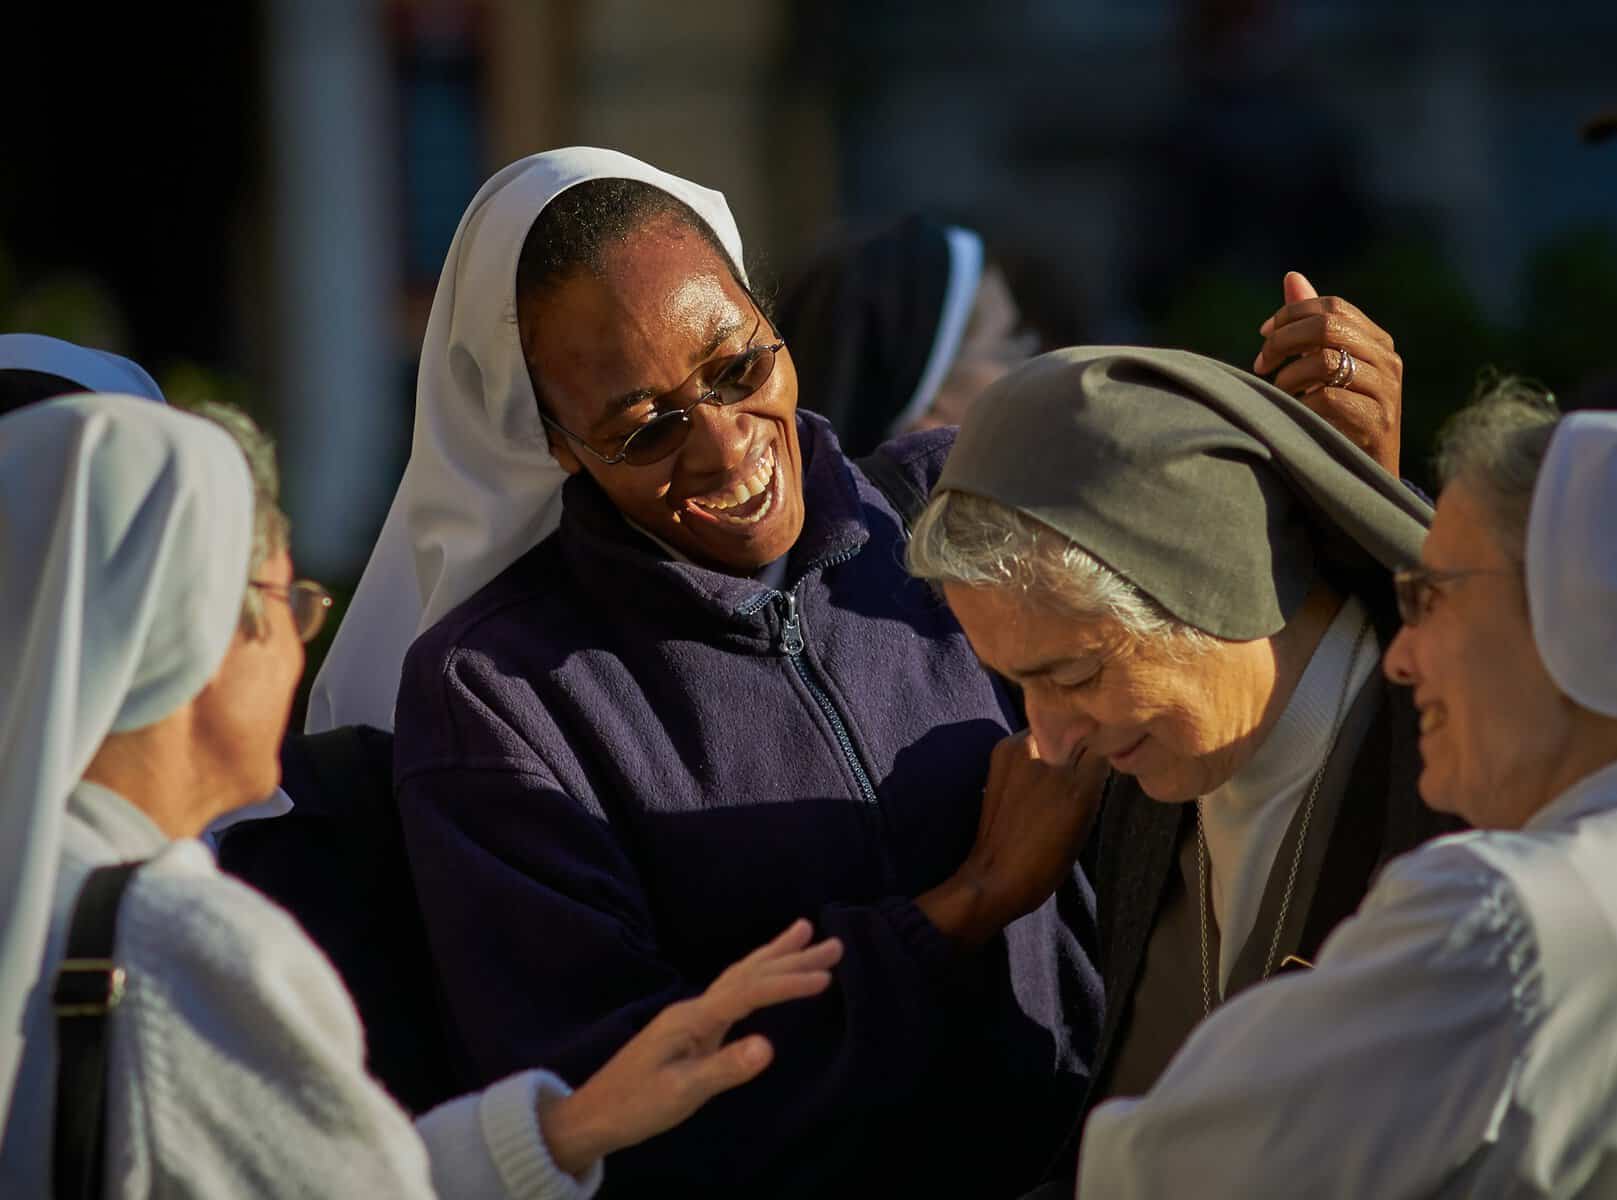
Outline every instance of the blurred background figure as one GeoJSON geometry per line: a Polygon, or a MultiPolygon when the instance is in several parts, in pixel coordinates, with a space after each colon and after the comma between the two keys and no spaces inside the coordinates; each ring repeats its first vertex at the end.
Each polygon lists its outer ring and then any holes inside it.
{"type": "Polygon", "coordinates": [[[829,417],[847,454],[860,457],[888,439],[915,429],[958,424],[971,400],[1004,373],[1040,351],[1081,340],[1075,307],[1053,319],[1054,332],[1034,327],[1012,290],[1005,271],[976,231],[912,215],[876,233],[837,239],[784,282],[777,306],[778,327],[792,349],[806,406],[829,417]]]}
{"type": "Polygon", "coordinates": [[[113,392],[134,395],[162,402],[165,396],[143,367],[120,356],[42,335],[21,333],[0,333],[0,415],[39,401],[74,392],[113,392]]]}
{"type": "Polygon", "coordinates": [[[1406,363],[1405,472],[1425,484],[1432,434],[1484,363],[1541,380],[1567,405],[1581,402],[1583,383],[1617,366],[1600,314],[1617,309],[1617,154],[1590,115],[1613,110],[1610,63],[1617,9],[1605,0],[1567,0],[1549,21],[1534,8],[1482,0],[1459,26],[1444,0],[1279,6],[1266,0],[1033,0],[1009,7],[980,0],[757,0],[752,4],[639,0],[252,0],[192,13],[131,7],[100,15],[91,37],[67,8],[31,5],[7,26],[15,46],[71,47],[75,72],[117,103],[65,103],[59,54],[19,53],[1,80],[9,185],[0,191],[0,330],[39,332],[134,358],[176,403],[204,394],[244,404],[280,439],[302,559],[343,597],[365,564],[408,452],[416,362],[439,270],[461,211],[491,172],[533,150],[579,143],[617,147],[726,192],[766,287],[836,231],[882,229],[917,211],[984,234],[1027,324],[1062,341],[1172,344],[1248,366],[1281,270],[1303,270],[1323,294],[1349,297],[1393,336],[1406,363]],[[116,196],[76,183],[94,177],[139,182],[116,196]],[[1045,312],[1072,313],[1075,332],[1045,330],[1045,312]]]}

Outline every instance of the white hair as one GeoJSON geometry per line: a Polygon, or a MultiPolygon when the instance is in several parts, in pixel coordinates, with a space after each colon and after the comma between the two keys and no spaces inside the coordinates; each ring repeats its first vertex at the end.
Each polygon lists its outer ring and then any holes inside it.
{"type": "Polygon", "coordinates": [[[1131,639],[1154,643],[1167,652],[1181,657],[1207,648],[1217,639],[1175,618],[1151,598],[1054,529],[997,501],[966,493],[946,491],[931,500],[914,525],[906,560],[911,574],[933,583],[1013,589],[1081,618],[1110,617],[1131,639]]]}
{"type": "MultiPolygon", "coordinates": [[[[254,491],[254,519],[247,580],[255,578],[266,561],[289,547],[290,522],[278,504],[279,477],[273,440],[243,410],[221,402],[204,401],[186,406],[188,411],[223,428],[237,444],[248,464],[254,491]]],[[[259,590],[245,585],[240,628],[251,637],[261,633],[262,599],[259,590]]]]}
{"type": "Polygon", "coordinates": [[[1472,404],[1456,412],[1440,433],[1435,465],[1442,485],[1460,481],[1475,489],[1493,517],[1496,537],[1505,553],[1516,563],[1524,562],[1527,526],[1539,470],[1561,415],[1551,393],[1524,380],[1506,376],[1485,380],[1472,404]]]}

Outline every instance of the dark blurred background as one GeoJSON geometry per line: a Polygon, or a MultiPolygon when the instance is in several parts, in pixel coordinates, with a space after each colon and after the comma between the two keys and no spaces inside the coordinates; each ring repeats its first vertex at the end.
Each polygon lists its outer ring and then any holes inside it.
{"type": "Polygon", "coordinates": [[[1617,401],[1617,140],[1581,136],[1590,120],[1617,109],[1617,4],[1360,0],[1352,4],[1208,0],[458,0],[259,0],[211,5],[115,7],[96,17],[64,4],[9,16],[0,223],[0,329],[50,333],[128,354],[152,370],[173,399],[210,394],[242,403],[278,435],[300,569],[345,589],[357,578],[408,451],[415,358],[439,268],[463,206],[491,171],[526,152],[575,142],[614,146],[726,192],[741,224],[753,273],[767,283],[830,232],[918,210],[978,226],[1010,264],[1029,314],[1082,340],[1182,345],[1249,365],[1288,268],[1357,303],[1394,336],[1406,361],[1406,472],[1421,479],[1433,430],[1488,366],[1538,377],[1568,405],[1617,401]]]}

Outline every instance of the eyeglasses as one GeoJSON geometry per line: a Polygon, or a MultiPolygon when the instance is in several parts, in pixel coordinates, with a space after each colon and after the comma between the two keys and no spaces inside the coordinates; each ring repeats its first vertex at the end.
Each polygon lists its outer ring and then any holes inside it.
{"type": "Polygon", "coordinates": [[[1396,570],[1392,576],[1400,616],[1405,625],[1415,626],[1430,612],[1434,596],[1438,587],[1473,576],[1490,575],[1514,575],[1513,570],[1485,568],[1446,570],[1423,567],[1396,570]]]}
{"type": "MultiPolygon", "coordinates": [[[[786,345],[783,339],[769,344],[751,347],[727,360],[698,397],[686,406],[661,412],[626,437],[615,454],[608,456],[597,451],[580,435],[570,431],[541,411],[541,419],[607,466],[625,462],[632,466],[650,465],[678,451],[685,443],[692,427],[691,415],[700,404],[728,407],[747,399],[766,383],[772,372],[777,352],[786,345]]],[[[658,399],[662,401],[686,391],[699,373],[710,364],[704,364],[677,388],[658,399]]]]}
{"type": "Polygon", "coordinates": [[[285,601],[289,605],[299,639],[306,643],[312,640],[319,632],[333,603],[332,595],[320,584],[305,580],[283,585],[252,579],[247,586],[285,601]]]}

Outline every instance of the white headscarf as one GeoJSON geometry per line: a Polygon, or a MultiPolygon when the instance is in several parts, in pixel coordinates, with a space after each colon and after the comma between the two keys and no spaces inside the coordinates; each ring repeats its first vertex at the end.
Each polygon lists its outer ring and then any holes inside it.
{"type": "Polygon", "coordinates": [[[7,1113],[23,1044],[21,1026],[28,996],[36,982],[48,930],[66,800],[107,734],[154,724],[194,697],[215,673],[237,629],[252,542],[253,490],[246,459],[225,430],[200,418],[127,395],[76,395],[22,408],[0,420],[0,712],[0,1117],[7,1113]]]}
{"type": "Polygon", "coordinates": [[[1526,543],[1526,573],[1530,615],[1535,643],[1550,675],[1560,689],[1578,704],[1607,716],[1617,716],[1617,667],[1613,666],[1612,647],[1617,646],[1617,412],[1587,411],[1565,415],[1553,436],[1539,471],[1530,513],[1526,543]]]}
{"type": "Polygon", "coordinates": [[[306,725],[310,733],[357,722],[390,729],[404,655],[417,635],[482,587],[557,527],[565,472],[550,453],[519,339],[515,300],[516,269],[523,243],[540,212],[562,192],[589,179],[622,178],[645,182],[681,200],[708,224],[741,270],[742,240],[722,194],[687,182],[616,151],[577,146],[538,154],[509,165],[484,184],[462,217],[440,278],[421,355],[412,453],[394,501],[352,603],[313,686],[306,725]]]}
{"type": "Polygon", "coordinates": [[[85,347],[49,336],[24,333],[0,334],[0,369],[18,369],[54,375],[71,381],[85,391],[129,394],[164,403],[165,398],[152,377],[135,362],[111,353],[85,347]]]}

